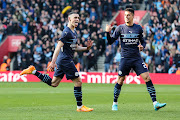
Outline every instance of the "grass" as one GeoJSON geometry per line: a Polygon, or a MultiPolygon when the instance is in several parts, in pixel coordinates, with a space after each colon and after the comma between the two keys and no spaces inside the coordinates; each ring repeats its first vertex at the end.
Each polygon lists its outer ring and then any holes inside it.
{"type": "Polygon", "coordinates": [[[84,113],[80,112],[76,112],[76,103],[73,92],[73,83],[62,83],[56,88],[49,87],[45,84],[41,83],[0,83],[0,120],[113,120],[117,119],[126,120],[132,120],[136,119],[141,120],[178,120],[180,117],[180,86],[176,85],[155,85],[157,93],[157,98],[159,102],[166,102],[168,106],[158,111],[154,111],[151,99],[146,89],[146,85],[138,85],[132,84],[123,86],[119,100],[119,111],[112,111],[111,109],[113,98],[113,92],[114,84],[83,84],[83,104],[89,107],[93,107],[95,111],[84,113]]]}

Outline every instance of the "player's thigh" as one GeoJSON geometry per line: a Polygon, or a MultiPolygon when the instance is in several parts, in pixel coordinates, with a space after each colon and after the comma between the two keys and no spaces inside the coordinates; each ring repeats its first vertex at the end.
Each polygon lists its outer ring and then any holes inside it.
{"type": "Polygon", "coordinates": [[[133,68],[137,75],[139,75],[143,73],[148,72],[147,66],[146,65],[142,59],[143,58],[139,58],[135,60],[134,60],[133,64],[133,68]]]}
{"type": "Polygon", "coordinates": [[[62,65],[61,64],[63,72],[67,75],[66,76],[67,80],[71,79],[71,80],[79,77],[79,73],[76,68],[74,62],[70,62],[62,65]]]}
{"type": "Polygon", "coordinates": [[[57,69],[55,69],[54,76],[53,77],[51,86],[56,87],[58,86],[64,75],[64,73],[59,65],[57,65],[57,69]]]}
{"type": "Polygon", "coordinates": [[[51,85],[53,87],[57,87],[61,81],[63,79],[60,77],[53,76],[52,82],[51,85]]]}
{"type": "Polygon", "coordinates": [[[63,72],[63,68],[59,65],[57,65],[57,67],[54,72],[54,76],[56,77],[60,77],[62,79],[63,78],[65,73],[63,72]]]}
{"type": "Polygon", "coordinates": [[[81,87],[82,85],[82,79],[79,77],[77,78],[72,79],[73,82],[75,87],[81,87]]]}
{"type": "Polygon", "coordinates": [[[131,59],[121,58],[121,61],[119,65],[118,75],[121,76],[129,75],[129,73],[131,69],[131,59]]]}

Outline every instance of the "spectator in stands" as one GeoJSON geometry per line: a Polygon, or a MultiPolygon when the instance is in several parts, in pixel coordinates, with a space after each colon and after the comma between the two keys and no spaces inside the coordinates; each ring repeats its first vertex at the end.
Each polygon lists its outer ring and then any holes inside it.
{"type": "Polygon", "coordinates": [[[27,60],[24,56],[21,61],[21,69],[23,69],[27,68],[27,60]]]}
{"type": "Polygon", "coordinates": [[[113,4],[116,12],[119,10],[119,0],[114,0],[113,4]]]}
{"type": "Polygon", "coordinates": [[[103,19],[103,15],[102,12],[103,14],[103,9],[102,2],[99,0],[97,6],[96,6],[98,18],[100,20],[100,24],[103,19]]]}
{"type": "MultiPolygon", "coordinates": [[[[22,70],[21,63],[22,65],[21,55],[19,51],[17,54],[17,55],[16,59],[17,59],[17,66],[16,65],[15,70],[22,70]]],[[[16,60],[15,60],[15,61],[16,61],[16,60]]]]}
{"type": "Polygon", "coordinates": [[[98,49],[97,51],[97,46],[93,46],[94,59],[95,60],[94,63],[94,68],[97,72],[98,68],[97,64],[99,53],[98,49]]]}
{"type": "Polygon", "coordinates": [[[91,20],[94,15],[96,21],[98,18],[98,16],[95,10],[96,9],[92,7],[90,10],[90,18],[91,20]]]}
{"type": "Polygon", "coordinates": [[[35,46],[35,51],[38,53],[42,53],[43,50],[41,46],[39,45],[41,44],[39,44],[35,46]]]}
{"type": "Polygon", "coordinates": [[[162,65],[162,63],[161,59],[162,55],[161,56],[160,49],[157,54],[155,56],[155,64],[156,68],[158,65],[162,65]]]}
{"type": "Polygon", "coordinates": [[[37,70],[43,70],[41,69],[42,67],[40,62],[41,58],[41,54],[36,51],[35,51],[33,56],[35,65],[37,70]]]}
{"type": "Polygon", "coordinates": [[[180,67],[180,53],[177,49],[176,51],[176,55],[175,53],[174,59],[176,67],[180,67]]]}
{"type": "Polygon", "coordinates": [[[156,73],[163,73],[163,67],[160,65],[159,64],[156,68],[156,73]]]}
{"type": "Polygon", "coordinates": [[[113,53],[111,53],[108,51],[107,50],[105,57],[105,62],[104,60],[105,68],[105,72],[109,72],[108,71],[110,67],[110,65],[112,54],[113,53]]]}
{"type": "Polygon", "coordinates": [[[87,53],[85,52],[83,52],[82,61],[83,61],[82,64],[82,71],[88,72],[88,61],[87,63],[88,59],[87,61],[88,57],[87,59],[87,53]]]}
{"type": "Polygon", "coordinates": [[[112,17],[112,1],[110,0],[108,0],[107,11],[107,20],[109,21],[112,17]]]}
{"type": "Polygon", "coordinates": [[[115,65],[110,65],[110,67],[108,71],[109,73],[113,73],[117,72],[116,65],[114,64],[115,65]]]}
{"type": "Polygon", "coordinates": [[[9,56],[4,56],[3,58],[3,62],[0,67],[0,71],[6,71],[10,70],[10,64],[11,60],[7,57],[9,56]]]}
{"type": "Polygon", "coordinates": [[[26,22],[28,23],[23,23],[23,24],[22,26],[19,22],[19,25],[22,29],[22,33],[26,35],[28,32],[28,24],[30,23],[26,22]]]}
{"type": "Polygon", "coordinates": [[[177,69],[175,64],[173,65],[172,66],[168,71],[169,75],[170,74],[176,73],[177,69]]]}
{"type": "Polygon", "coordinates": [[[119,65],[121,59],[120,48],[120,46],[117,50],[116,54],[114,58],[114,60],[116,64],[116,66],[120,66],[119,65]]]}
{"type": "Polygon", "coordinates": [[[164,72],[167,73],[168,73],[168,72],[170,65],[170,57],[168,51],[165,55],[164,60],[164,72]]]}
{"type": "Polygon", "coordinates": [[[45,49],[44,55],[45,53],[46,59],[45,57],[46,61],[49,61],[52,57],[52,52],[48,47],[46,51],[45,49]]]}
{"type": "Polygon", "coordinates": [[[179,66],[176,72],[176,75],[180,75],[180,68],[179,66]]]}
{"type": "Polygon", "coordinates": [[[150,73],[153,73],[154,71],[154,65],[151,58],[150,60],[149,58],[148,65],[148,69],[150,73]]]}
{"type": "Polygon", "coordinates": [[[32,53],[30,49],[27,49],[27,52],[25,56],[27,62],[27,66],[28,66],[32,65],[30,64],[33,63],[33,57],[32,53]]]}
{"type": "Polygon", "coordinates": [[[150,58],[151,60],[152,58],[153,57],[149,55],[149,51],[146,51],[146,54],[145,63],[148,63],[150,58]]]}
{"type": "Polygon", "coordinates": [[[94,67],[96,61],[95,58],[94,53],[92,49],[91,48],[87,54],[88,68],[89,69],[94,69],[91,67],[94,67]]]}

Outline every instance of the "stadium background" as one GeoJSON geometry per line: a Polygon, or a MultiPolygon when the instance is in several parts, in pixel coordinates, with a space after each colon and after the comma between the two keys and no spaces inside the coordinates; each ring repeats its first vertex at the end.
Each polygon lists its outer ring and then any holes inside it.
{"type": "MultiPolygon", "coordinates": [[[[169,0],[150,1],[146,0],[142,1],[136,0],[97,0],[99,1],[91,0],[44,0],[46,1],[36,0],[31,1],[27,0],[2,0],[0,3],[0,48],[0,71],[5,73],[8,77],[9,71],[20,71],[26,68],[30,65],[34,65],[37,70],[47,73],[46,69],[52,58],[53,52],[57,44],[57,40],[61,36],[62,30],[67,26],[67,15],[69,11],[75,11],[80,13],[80,22],[77,29],[78,37],[78,44],[85,47],[88,39],[94,40],[94,45],[89,51],[83,52],[74,52],[74,61],[78,70],[82,72],[94,72],[98,75],[98,72],[112,73],[113,74],[118,72],[118,66],[121,57],[120,52],[120,44],[117,40],[113,45],[107,45],[106,35],[104,30],[106,24],[110,24],[116,27],[118,25],[124,23],[123,17],[124,9],[127,7],[132,7],[136,10],[135,13],[134,22],[141,25],[144,31],[144,38],[147,44],[145,49],[140,53],[148,68],[150,73],[166,73],[164,77],[168,79],[174,78],[174,79],[178,80],[177,75],[175,78],[167,74],[171,74],[180,74],[180,32],[179,1],[173,0],[169,1],[169,0]]],[[[1,81],[12,81],[7,77],[7,79],[1,79],[1,81]]],[[[17,78],[13,81],[23,81],[17,78]]],[[[134,73],[133,69],[130,73],[134,73]]],[[[165,79],[160,77],[161,80],[165,79]]],[[[169,83],[163,83],[168,85],[169,83]]],[[[36,78],[32,78],[38,80],[36,78]]]]}
{"type": "MultiPolygon", "coordinates": [[[[180,74],[180,62],[179,64],[180,56],[180,32],[179,1],[174,0],[152,1],[144,0],[146,1],[132,0],[107,0],[103,1],[87,0],[64,0],[59,1],[53,0],[31,0],[33,1],[25,0],[2,0],[0,3],[1,10],[0,11],[0,33],[1,51],[0,55],[1,71],[6,70],[22,70],[32,64],[40,71],[45,71],[49,62],[51,61],[54,49],[57,43],[57,40],[60,36],[62,31],[67,24],[67,13],[72,10],[77,11],[80,15],[80,23],[77,29],[78,37],[78,44],[82,46],[86,46],[86,41],[89,39],[94,40],[94,45],[90,51],[84,52],[75,52],[74,57],[74,61],[80,71],[117,72],[117,68],[120,61],[120,48],[118,40],[112,45],[107,45],[106,36],[104,32],[104,24],[111,24],[115,26],[123,23],[123,11],[119,12],[127,7],[132,7],[136,10],[134,22],[141,25],[144,30],[144,38],[147,43],[145,50],[141,54],[151,73],[167,73],[171,74],[173,73],[180,74]],[[15,40],[5,44],[10,44],[9,49],[6,50],[7,46],[3,47],[2,44],[12,35],[23,36],[22,41],[18,41],[19,38],[15,38],[15,40]],[[17,49],[11,50],[14,46],[17,49]]],[[[11,40],[14,38],[9,38],[11,40]]]]}
{"type": "Polygon", "coordinates": [[[121,119],[178,119],[180,110],[179,98],[180,72],[180,0],[0,0],[0,83],[0,117],[2,120],[33,119],[37,120],[44,119],[108,119],[114,119],[121,116],[121,119]],[[107,23],[116,26],[123,22],[123,10],[127,7],[133,7],[135,10],[135,17],[134,22],[141,25],[144,31],[144,38],[147,43],[146,47],[141,54],[151,74],[152,80],[155,84],[167,84],[165,85],[155,85],[157,92],[158,99],[163,102],[168,102],[167,107],[162,112],[154,113],[150,102],[150,97],[144,92],[145,88],[144,85],[135,85],[138,84],[144,84],[143,80],[134,74],[134,70],[126,79],[124,83],[128,84],[132,83],[134,85],[124,85],[120,99],[124,102],[120,102],[120,112],[115,113],[111,111],[111,105],[113,96],[113,88],[114,84],[85,84],[88,83],[115,83],[117,78],[117,68],[121,58],[119,41],[117,41],[112,45],[107,45],[106,35],[104,30],[107,23]],[[85,102],[94,107],[96,111],[92,113],[84,115],[75,112],[75,102],[72,91],[73,83],[63,83],[56,89],[50,88],[41,83],[19,83],[22,82],[40,82],[35,76],[20,76],[18,72],[32,64],[39,70],[52,76],[54,73],[47,73],[46,69],[52,57],[55,46],[56,47],[57,41],[67,24],[67,13],[72,10],[80,13],[80,22],[77,29],[78,37],[78,45],[85,46],[88,39],[94,40],[94,45],[91,50],[84,52],[75,52],[74,57],[74,61],[78,69],[81,73],[84,84],[83,88],[84,98],[85,102]],[[8,83],[10,82],[19,82],[17,83],[8,83]]]}

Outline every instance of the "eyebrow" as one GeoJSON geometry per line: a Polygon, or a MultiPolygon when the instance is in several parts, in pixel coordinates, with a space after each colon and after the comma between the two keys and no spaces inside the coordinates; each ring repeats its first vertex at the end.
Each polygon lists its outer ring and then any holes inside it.
{"type": "Polygon", "coordinates": [[[75,16],[74,18],[81,18],[79,17],[75,16]]]}

